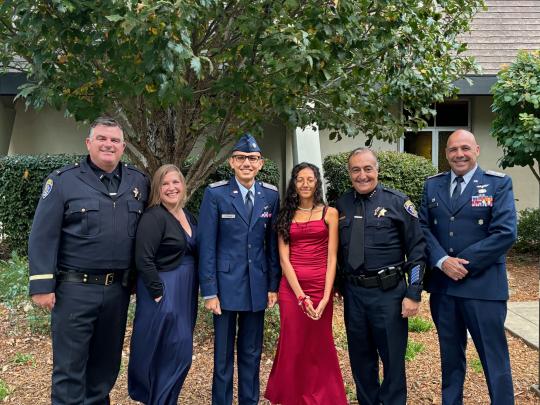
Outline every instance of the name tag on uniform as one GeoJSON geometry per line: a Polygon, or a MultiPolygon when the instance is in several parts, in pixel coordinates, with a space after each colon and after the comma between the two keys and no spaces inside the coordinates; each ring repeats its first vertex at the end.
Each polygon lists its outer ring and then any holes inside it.
{"type": "Polygon", "coordinates": [[[234,214],[222,214],[221,217],[223,219],[233,219],[237,216],[234,214]]]}
{"type": "Polygon", "coordinates": [[[492,207],[493,205],[493,196],[482,195],[478,195],[476,196],[472,196],[472,198],[471,203],[472,207],[492,207]]]}

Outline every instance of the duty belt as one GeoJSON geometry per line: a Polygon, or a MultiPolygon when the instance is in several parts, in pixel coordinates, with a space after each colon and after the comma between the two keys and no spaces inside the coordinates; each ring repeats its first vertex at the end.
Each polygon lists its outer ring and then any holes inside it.
{"type": "Polygon", "coordinates": [[[377,271],[373,271],[373,275],[362,274],[358,275],[346,274],[344,276],[346,281],[353,285],[365,288],[380,288],[384,290],[387,290],[395,287],[403,277],[403,272],[401,266],[388,266],[390,267],[385,267],[377,271]]]}
{"type": "Polygon", "coordinates": [[[116,282],[120,282],[122,279],[122,273],[115,272],[104,274],[90,274],[79,272],[61,272],[63,271],[57,273],[56,279],[59,281],[69,282],[73,282],[87,284],[92,284],[108,286],[116,282]]]}

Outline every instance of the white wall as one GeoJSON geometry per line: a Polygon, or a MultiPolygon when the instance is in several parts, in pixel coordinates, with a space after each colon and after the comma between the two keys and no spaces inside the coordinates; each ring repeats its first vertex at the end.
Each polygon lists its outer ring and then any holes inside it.
{"type": "Polygon", "coordinates": [[[479,165],[486,170],[492,170],[503,172],[512,177],[516,202],[516,206],[518,210],[526,208],[538,208],[540,191],[537,181],[528,167],[514,167],[503,170],[497,163],[503,154],[502,149],[497,146],[497,142],[490,134],[490,127],[494,116],[491,110],[492,97],[486,96],[473,98],[472,113],[472,131],[475,135],[480,146],[480,150],[479,165]]]}
{"type": "Polygon", "coordinates": [[[45,108],[38,112],[31,109],[26,110],[24,104],[19,100],[16,104],[15,108],[16,114],[9,149],[9,154],[33,154],[48,153],[52,154],[67,153],[85,154],[87,150],[84,141],[88,133],[88,126],[77,123],[74,119],[65,117],[63,113],[50,108],[45,108]]]}
{"type": "Polygon", "coordinates": [[[11,98],[0,101],[0,156],[8,154],[9,147],[11,140],[12,131],[15,114],[14,110],[9,102],[11,98]]]}

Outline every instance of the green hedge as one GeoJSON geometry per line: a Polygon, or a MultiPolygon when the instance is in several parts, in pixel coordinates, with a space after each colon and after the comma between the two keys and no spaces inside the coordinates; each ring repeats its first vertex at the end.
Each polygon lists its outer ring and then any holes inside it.
{"type": "Polygon", "coordinates": [[[514,249],[519,252],[526,253],[532,253],[538,255],[540,251],[540,209],[527,209],[519,211],[519,216],[517,230],[517,240],[514,246],[514,249]]]}
{"type": "MultiPolygon", "coordinates": [[[[385,185],[403,192],[408,195],[413,202],[419,207],[421,199],[424,182],[427,177],[437,172],[430,161],[420,156],[404,153],[389,151],[377,152],[379,164],[379,181],[385,185]]],[[[330,155],[326,157],[323,164],[325,176],[327,183],[327,199],[330,204],[334,204],[341,194],[351,188],[347,165],[347,159],[350,152],[346,152],[334,155],[330,155]]]]}
{"type": "MultiPolygon", "coordinates": [[[[2,226],[2,232],[10,248],[22,255],[26,255],[28,237],[35,210],[40,197],[43,182],[47,175],[57,168],[82,160],[82,155],[67,155],[20,155],[8,156],[0,158],[0,222],[2,226]]],[[[205,185],[230,177],[233,174],[226,161],[216,172],[208,178],[204,186],[197,190],[188,203],[188,207],[192,212],[197,213],[202,197],[205,185]]],[[[279,185],[279,172],[276,164],[272,161],[266,159],[265,164],[258,177],[261,180],[275,185],[279,185]]],[[[189,160],[181,170],[186,173],[194,160],[189,160]]]]}
{"type": "Polygon", "coordinates": [[[28,236],[35,210],[41,194],[43,181],[49,173],[58,168],[80,160],[82,156],[74,155],[15,155],[0,158],[0,221],[2,225],[2,231],[10,247],[21,254],[26,256],[28,236]]]}

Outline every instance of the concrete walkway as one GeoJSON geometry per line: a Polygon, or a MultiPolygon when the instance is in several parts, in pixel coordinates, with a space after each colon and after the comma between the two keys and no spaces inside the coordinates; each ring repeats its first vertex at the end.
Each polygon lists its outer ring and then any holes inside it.
{"type": "Polygon", "coordinates": [[[539,349],[539,301],[531,301],[529,302],[508,302],[508,311],[505,326],[510,333],[524,340],[526,344],[534,348],[539,349]]]}

